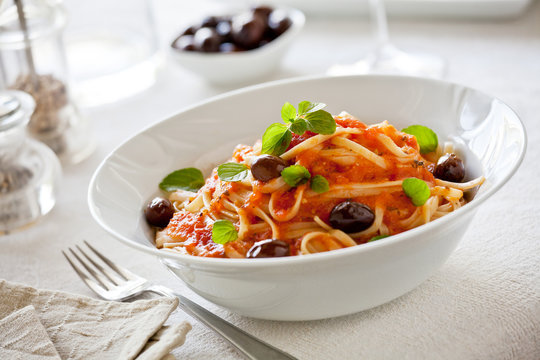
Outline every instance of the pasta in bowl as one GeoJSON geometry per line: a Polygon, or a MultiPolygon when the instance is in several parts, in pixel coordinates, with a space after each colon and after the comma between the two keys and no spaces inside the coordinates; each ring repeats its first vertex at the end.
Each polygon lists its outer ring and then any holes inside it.
{"type": "Polygon", "coordinates": [[[187,286],[204,298],[237,313],[258,318],[278,320],[310,320],[350,314],[385,303],[415,288],[441,267],[471,225],[477,209],[507,182],[519,166],[526,146],[525,132],[517,115],[500,100],[463,86],[435,80],[388,76],[348,76],[304,78],[259,85],[219,96],[186,109],[145,129],[122,144],[103,161],[91,180],[88,197],[91,214],[104,229],[125,244],[160,259],[187,286]],[[148,225],[144,210],[156,195],[166,200],[173,194],[171,208],[161,207],[170,216],[157,229],[162,231],[184,211],[196,215],[208,208],[213,211],[204,214],[207,240],[218,252],[202,247],[198,241],[167,235],[158,250],[156,240],[156,227],[148,225]],[[280,120],[280,109],[286,101],[296,104],[305,99],[320,100],[328,104],[324,110],[333,115],[345,110],[359,118],[361,123],[345,113],[335,118],[335,129],[307,128],[302,136],[303,122],[294,119],[302,111],[297,106],[293,123],[280,120]],[[374,218],[349,229],[330,221],[330,214],[336,206],[354,201],[352,214],[363,213],[367,205],[374,218]],[[397,217],[387,203],[373,195],[343,192],[374,190],[371,185],[361,189],[357,184],[383,183],[383,179],[394,190],[383,196],[393,199],[397,195],[405,212],[397,217]],[[454,154],[462,161],[465,177],[460,181],[443,180],[430,167],[445,162],[452,164],[457,160],[444,153],[454,154]],[[413,124],[431,129],[439,137],[436,151],[421,152],[423,143],[405,132],[413,124]],[[269,156],[282,158],[286,174],[254,169],[256,160],[269,156]],[[252,201],[262,211],[260,218],[247,208],[245,231],[240,225],[243,196],[260,193],[261,199],[252,201]],[[358,148],[345,140],[349,140],[383,158],[386,170],[338,142],[358,148]],[[192,186],[188,193],[166,188],[175,169],[183,170],[183,184],[192,186]],[[325,136],[321,149],[314,145],[288,159],[286,152],[325,136]],[[376,180],[355,173],[351,158],[376,172],[376,180]],[[320,252],[332,244],[342,247],[336,231],[341,231],[357,245],[320,252]],[[400,150],[411,157],[413,166],[400,167],[400,150]],[[287,246],[265,246],[267,240],[282,240],[287,246]],[[329,161],[309,160],[313,150],[329,161]],[[225,195],[220,201],[215,190],[202,195],[214,186],[225,195]],[[286,255],[286,249],[291,256],[259,258],[261,254],[286,255]],[[262,213],[277,226],[275,235],[262,213]],[[299,195],[303,191],[298,212],[293,208],[299,195]],[[405,192],[404,181],[418,183],[405,192]],[[275,198],[270,212],[271,196],[275,193],[286,194],[275,198]],[[219,223],[216,238],[212,240],[215,223],[219,223]],[[247,256],[251,249],[251,259],[236,258],[232,255],[247,256]],[[302,240],[310,253],[302,255],[302,240]],[[395,148],[380,133],[390,138],[399,149],[395,148]],[[231,198],[229,186],[240,199],[231,198]],[[190,203],[199,209],[188,212],[190,203]],[[383,209],[383,215],[377,218],[377,209],[383,209]],[[370,228],[369,234],[354,235],[370,228]],[[388,171],[398,171],[393,179],[388,171]],[[226,247],[234,248],[227,257],[226,247]],[[440,192],[436,188],[457,190],[440,192]],[[237,149],[237,144],[252,144],[237,149]],[[267,138],[275,139],[264,146],[267,138]],[[363,231],[354,227],[368,226],[363,231]]]}
{"type": "Polygon", "coordinates": [[[158,228],[155,239],[157,248],[177,251],[183,254],[207,257],[256,258],[311,254],[340,249],[378,240],[420,226],[454,211],[466,203],[464,192],[474,190],[484,182],[483,175],[465,182],[465,165],[455,153],[452,144],[439,145],[437,135],[430,129],[421,125],[413,125],[400,132],[386,121],[369,126],[345,112],[334,117],[323,110],[324,104],[302,101],[298,111],[288,102],[282,108],[285,124],[274,124],[268,128],[262,141],[257,141],[253,146],[237,145],[230,161],[215,168],[203,185],[202,172],[193,168],[182,169],[168,175],[160,185],[168,194],[168,200],[154,199],[146,208],[147,221],[158,228]],[[202,185],[196,193],[192,183],[186,184],[196,176],[202,185]],[[168,212],[159,216],[165,206],[168,212]],[[294,122],[304,124],[297,129],[294,122]]]}

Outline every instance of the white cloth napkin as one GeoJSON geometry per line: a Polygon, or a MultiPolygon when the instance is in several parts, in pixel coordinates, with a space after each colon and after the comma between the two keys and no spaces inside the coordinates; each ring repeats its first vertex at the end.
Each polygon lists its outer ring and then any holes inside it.
{"type": "Polygon", "coordinates": [[[140,300],[129,303],[109,302],[57,291],[39,290],[23,285],[0,280],[0,359],[27,359],[31,360],[54,359],[94,359],[104,360],[129,359],[146,360],[161,359],[167,356],[171,350],[183,344],[191,325],[185,321],[169,326],[162,326],[178,304],[178,299],[164,297],[150,300],[140,300]]]}

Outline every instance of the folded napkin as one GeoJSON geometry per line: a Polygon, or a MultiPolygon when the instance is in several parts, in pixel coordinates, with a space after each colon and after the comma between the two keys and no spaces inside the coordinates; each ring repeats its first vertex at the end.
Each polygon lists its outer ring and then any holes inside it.
{"type": "Polygon", "coordinates": [[[103,301],[58,291],[40,290],[23,285],[0,280],[0,359],[27,359],[31,360],[54,359],[120,359],[154,360],[167,357],[170,351],[184,343],[187,332],[191,329],[191,324],[184,322],[169,326],[163,325],[178,303],[178,299],[165,297],[149,300],[140,300],[129,303],[103,301]]]}

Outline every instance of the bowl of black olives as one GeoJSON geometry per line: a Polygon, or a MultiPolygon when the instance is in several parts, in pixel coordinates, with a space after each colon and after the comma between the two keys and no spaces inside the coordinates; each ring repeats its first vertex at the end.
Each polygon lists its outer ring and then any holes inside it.
{"type": "Polygon", "coordinates": [[[199,75],[211,83],[220,84],[246,83],[255,80],[271,73],[278,67],[286,51],[305,23],[305,17],[301,11],[288,8],[277,8],[261,5],[234,14],[222,15],[210,15],[200,21],[185,28],[170,42],[171,53],[175,60],[183,67],[199,75]]]}

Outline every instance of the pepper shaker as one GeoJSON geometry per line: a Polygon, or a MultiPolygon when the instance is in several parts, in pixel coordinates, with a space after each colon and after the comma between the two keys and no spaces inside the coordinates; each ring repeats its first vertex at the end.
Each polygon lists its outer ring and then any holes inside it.
{"type": "Polygon", "coordinates": [[[0,235],[31,224],[50,211],[54,207],[61,171],[61,166],[54,152],[44,144],[28,136],[27,125],[34,110],[35,103],[32,97],[24,92],[16,91],[1,91],[0,96],[0,235]]]}
{"type": "Polygon", "coordinates": [[[62,36],[67,17],[59,1],[40,0],[7,0],[0,8],[0,84],[3,89],[19,90],[28,93],[34,98],[36,106],[28,125],[31,136],[48,145],[57,155],[63,163],[76,163],[84,159],[92,152],[94,144],[88,122],[80,113],[70,97],[68,88],[66,60],[62,36]]]}

